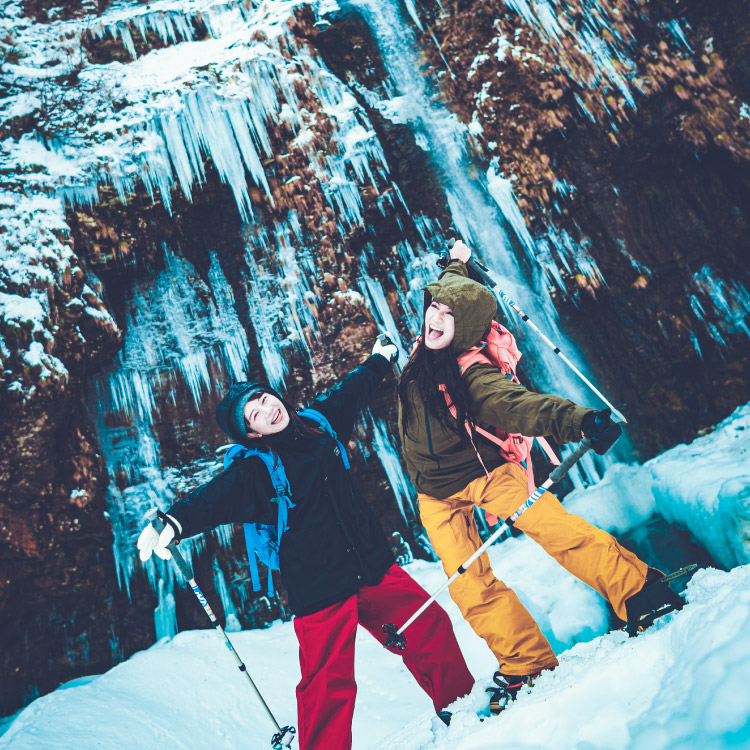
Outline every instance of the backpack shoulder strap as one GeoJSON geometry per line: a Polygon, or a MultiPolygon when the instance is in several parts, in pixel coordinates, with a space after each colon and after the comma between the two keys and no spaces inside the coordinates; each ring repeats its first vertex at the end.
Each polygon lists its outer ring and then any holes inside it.
{"type": "Polygon", "coordinates": [[[493,320],[488,336],[477,345],[458,357],[459,367],[462,373],[469,367],[478,362],[490,364],[501,372],[508,378],[517,383],[516,370],[517,365],[522,356],[512,333],[498,322],[493,320]]]}
{"type": "MultiPolygon", "coordinates": [[[[295,507],[291,499],[291,490],[282,461],[274,451],[251,448],[237,444],[233,446],[225,453],[223,461],[225,470],[237,458],[241,458],[254,456],[262,460],[268,471],[276,494],[270,501],[278,504],[276,531],[276,540],[279,544],[282,535],[288,526],[288,510],[295,507]]],[[[253,591],[260,591],[260,580],[256,557],[260,556],[264,541],[259,531],[262,524],[252,523],[244,523],[244,530],[253,591]]],[[[274,592],[270,561],[265,554],[262,559],[269,564],[268,585],[268,594],[270,598],[274,592]]]]}
{"type": "Polygon", "coordinates": [[[302,409],[298,411],[299,416],[305,417],[313,421],[330,435],[337,439],[336,434],[329,421],[322,412],[310,407],[302,409]]]}
{"type": "Polygon", "coordinates": [[[338,437],[327,418],[322,413],[315,409],[311,408],[305,408],[298,412],[299,416],[305,417],[313,421],[337,442],[342,460],[347,471],[350,467],[345,447],[338,437]]]}
{"type": "MultiPolygon", "coordinates": [[[[283,496],[290,497],[291,493],[289,484],[282,461],[275,451],[246,447],[238,444],[231,447],[224,455],[223,464],[225,470],[237,458],[256,457],[262,460],[268,470],[276,495],[271,501],[276,502],[283,496]]],[[[291,503],[289,507],[294,507],[291,503]]]]}
{"type": "Polygon", "coordinates": [[[487,342],[481,342],[480,344],[466,351],[457,358],[459,369],[462,374],[467,369],[475,363],[480,362],[496,366],[486,352],[487,342]]]}

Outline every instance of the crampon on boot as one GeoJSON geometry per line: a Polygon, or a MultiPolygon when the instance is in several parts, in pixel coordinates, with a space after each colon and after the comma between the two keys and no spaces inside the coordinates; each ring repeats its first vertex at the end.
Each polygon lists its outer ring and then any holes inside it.
{"type": "Polygon", "coordinates": [[[685,603],[683,599],[671,589],[665,580],[665,574],[656,568],[649,567],[643,588],[625,601],[627,620],[625,628],[631,638],[651,626],[656,619],[673,611],[682,609],[685,603]]]}
{"type": "Polygon", "coordinates": [[[503,711],[509,703],[515,700],[518,693],[524,686],[530,687],[534,679],[538,677],[540,673],[536,673],[532,675],[525,675],[517,676],[505,675],[498,671],[493,675],[493,681],[497,687],[488,687],[485,691],[491,693],[489,707],[492,714],[496,715],[503,711]]]}

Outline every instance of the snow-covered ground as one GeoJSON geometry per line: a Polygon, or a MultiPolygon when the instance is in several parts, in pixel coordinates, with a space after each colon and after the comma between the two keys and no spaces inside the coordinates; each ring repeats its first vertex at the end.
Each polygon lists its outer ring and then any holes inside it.
{"type": "MultiPolygon", "coordinates": [[[[703,750],[750,747],[750,527],[748,523],[750,404],[693,444],[677,447],[639,467],[613,467],[599,484],[568,497],[567,508],[619,533],[638,525],[657,510],[694,527],[693,532],[729,570],[703,569],[696,573],[686,588],[687,608],[659,620],[650,630],[631,640],[621,631],[608,632],[607,610],[599,596],[560,568],[526,537],[508,541],[490,550],[495,572],[514,587],[540,624],[560,657],[560,665],[500,716],[486,718],[486,689],[496,665],[486,645],[471,632],[446,594],[441,597],[477,683],[472,694],[455,704],[453,724],[447,728],[432,718],[431,706],[397,658],[386,652],[364,631],[358,635],[356,668],[359,690],[354,722],[354,748],[388,750],[469,750],[577,748],[584,750],[703,750]]],[[[269,748],[273,728],[214,631],[190,631],[162,641],[101,676],[78,680],[32,703],[7,726],[0,747],[15,750],[55,748],[128,748],[269,748]]],[[[294,687],[300,676],[292,623],[280,623],[268,629],[230,634],[280,724],[295,723],[294,687]]],[[[416,561],[407,568],[430,591],[445,579],[439,565],[416,561]]]]}

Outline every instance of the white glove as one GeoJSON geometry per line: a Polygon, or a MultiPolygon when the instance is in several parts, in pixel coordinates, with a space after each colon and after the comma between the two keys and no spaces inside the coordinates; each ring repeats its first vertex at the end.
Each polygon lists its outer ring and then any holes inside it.
{"type": "MultiPolygon", "coordinates": [[[[165,523],[164,529],[160,532],[155,529],[151,522],[142,531],[136,543],[141,561],[145,562],[151,557],[152,553],[156,554],[161,559],[167,560],[172,557],[172,553],[167,547],[175,538],[175,526],[180,534],[182,530],[181,524],[172,516],[168,515],[164,515],[165,523]]],[[[145,517],[156,518],[156,509],[152,509],[145,517]]]]}
{"type": "Polygon", "coordinates": [[[398,358],[399,352],[397,347],[388,336],[387,334],[380,334],[377,338],[372,350],[372,354],[379,354],[385,357],[389,362],[394,363],[398,358]]]}

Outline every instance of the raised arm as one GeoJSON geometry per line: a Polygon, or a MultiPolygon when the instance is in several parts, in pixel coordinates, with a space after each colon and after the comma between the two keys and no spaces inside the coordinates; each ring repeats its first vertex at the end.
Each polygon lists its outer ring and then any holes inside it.
{"type": "Polygon", "coordinates": [[[439,280],[449,276],[459,276],[465,278],[469,278],[469,273],[466,265],[461,259],[452,259],[448,265],[442,271],[439,276],[439,280]]]}
{"type": "Polygon", "coordinates": [[[361,365],[348,373],[339,383],[326,393],[315,399],[309,406],[319,411],[327,418],[338,437],[345,444],[351,437],[354,426],[362,410],[367,406],[390,367],[388,359],[380,354],[373,354],[361,365]]]}
{"type": "Polygon", "coordinates": [[[470,248],[460,240],[457,240],[450,249],[450,256],[451,260],[440,274],[439,279],[452,275],[457,275],[466,278],[471,278],[466,264],[471,257],[472,252],[470,248]]]}

